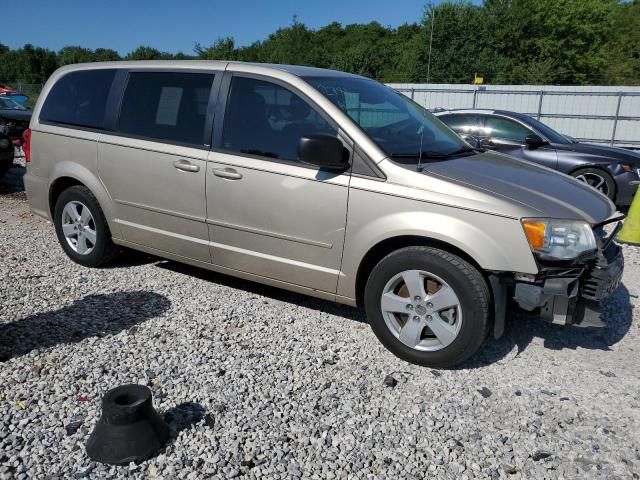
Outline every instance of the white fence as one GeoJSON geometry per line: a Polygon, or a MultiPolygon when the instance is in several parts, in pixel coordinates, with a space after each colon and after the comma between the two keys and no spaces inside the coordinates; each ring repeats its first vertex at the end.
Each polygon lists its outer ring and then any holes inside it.
{"type": "Polygon", "coordinates": [[[489,85],[483,86],[444,84],[388,84],[393,88],[410,97],[423,106],[430,109],[441,108],[451,109],[470,108],[495,109],[509,110],[527,114],[539,119],[560,132],[584,141],[625,147],[640,148],[640,87],[595,86],[591,87],[522,85],[514,86],[489,85]]]}

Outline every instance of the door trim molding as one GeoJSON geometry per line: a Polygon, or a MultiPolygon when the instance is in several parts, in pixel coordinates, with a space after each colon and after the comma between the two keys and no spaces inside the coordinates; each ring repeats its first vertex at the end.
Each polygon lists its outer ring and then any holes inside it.
{"type": "Polygon", "coordinates": [[[203,223],[205,222],[205,218],[186,214],[173,211],[150,206],[149,205],[133,202],[131,202],[119,199],[114,199],[115,203],[131,207],[138,208],[158,213],[172,216],[189,220],[196,221],[203,223]]]}
{"type": "Polygon", "coordinates": [[[198,244],[210,246],[212,244],[208,240],[202,239],[196,237],[184,235],[166,230],[139,224],[117,218],[113,221],[123,226],[124,226],[158,234],[187,241],[198,244]]]}
{"type": "Polygon", "coordinates": [[[212,225],[256,234],[285,240],[308,245],[329,249],[333,248],[332,244],[304,238],[282,234],[270,231],[244,226],[208,219],[206,219],[206,223],[212,225]]]}

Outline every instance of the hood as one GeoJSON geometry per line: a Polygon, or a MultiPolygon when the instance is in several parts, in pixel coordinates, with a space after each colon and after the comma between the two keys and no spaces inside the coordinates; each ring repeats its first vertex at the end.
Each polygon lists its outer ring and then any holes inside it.
{"type": "Polygon", "coordinates": [[[640,154],[623,148],[585,143],[574,143],[566,145],[560,145],[554,144],[553,146],[558,150],[570,151],[582,154],[595,156],[606,162],[616,161],[628,163],[633,166],[640,167],[640,154]]]}
{"type": "Polygon", "coordinates": [[[424,172],[441,178],[454,181],[495,196],[516,202],[533,212],[533,216],[577,220],[584,220],[592,224],[602,222],[615,213],[615,207],[608,198],[594,189],[571,177],[541,166],[505,155],[493,153],[483,153],[476,155],[451,159],[446,161],[426,163],[424,172]]]}
{"type": "Polygon", "coordinates": [[[32,110],[18,110],[4,109],[0,109],[0,117],[18,121],[24,121],[29,122],[31,118],[32,114],[32,110]]]}

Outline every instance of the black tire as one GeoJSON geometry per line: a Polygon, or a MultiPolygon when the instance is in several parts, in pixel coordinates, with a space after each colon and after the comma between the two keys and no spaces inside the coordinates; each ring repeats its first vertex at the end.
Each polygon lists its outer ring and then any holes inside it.
{"type": "Polygon", "coordinates": [[[14,157],[12,153],[9,158],[4,160],[0,162],[0,178],[4,177],[4,176],[9,170],[9,169],[13,167],[14,157]]]}
{"type": "Polygon", "coordinates": [[[365,312],[372,329],[384,346],[399,358],[414,364],[438,368],[451,368],[461,363],[477,351],[486,337],[489,327],[489,312],[491,301],[488,285],[479,271],[469,263],[461,258],[448,252],[435,248],[420,246],[401,248],[384,257],[373,269],[367,281],[364,297],[365,312]],[[422,270],[436,275],[449,284],[457,295],[463,315],[460,330],[451,344],[437,351],[423,351],[412,348],[404,344],[390,331],[385,322],[380,304],[380,300],[386,284],[396,275],[407,270],[422,270]]]}
{"type": "Polygon", "coordinates": [[[574,178],[585,177],[588,181],[584,183],[594,186],[590,179],[596,179],[596,176],[601,178],[604,182],[604,187],[606,188],[606,192],[599,190],[609,198],[610,200],[615,201],[616,191],[616,185],[614,179],[608,173],[601,169],[597,168],[582,168],[570,173],[574,178]]]}
{"type": "Polygon", "coordinates": [[[61,193],[56,201],[54,212],[54,223],[57,236],[60,244],[65,252],[74,262],[87,267],[98,267],[107,263],[114,259],[119,254],[119,249],[112,241],[110,231],[103,212],[97,200],[91,191],[84,186],[77,185],[68,188],[61,193]],[[88,208],[93,218],[95,224],[96,240],[95,244],[90,252],[86,254],[81,254],[73,250],[67,241],[62,229],[62,216],[65,205],[73,201],[80,202],[88,208]]]}

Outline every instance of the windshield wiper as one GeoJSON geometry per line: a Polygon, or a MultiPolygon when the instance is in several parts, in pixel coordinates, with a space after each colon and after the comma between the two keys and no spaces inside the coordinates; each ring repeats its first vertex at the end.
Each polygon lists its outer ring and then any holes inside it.
{"type": "Polygon", "coordinates": [[[461,155],[467,153],[476,152],[476,149],[466,148],[462,148],[460,149],[445,153],[441,152],[426,150],[419,152],[392,152],[389,156],[393,158],[410,158],[433,159],[437,160],[450,158],[454,156],[461,155]]]}

